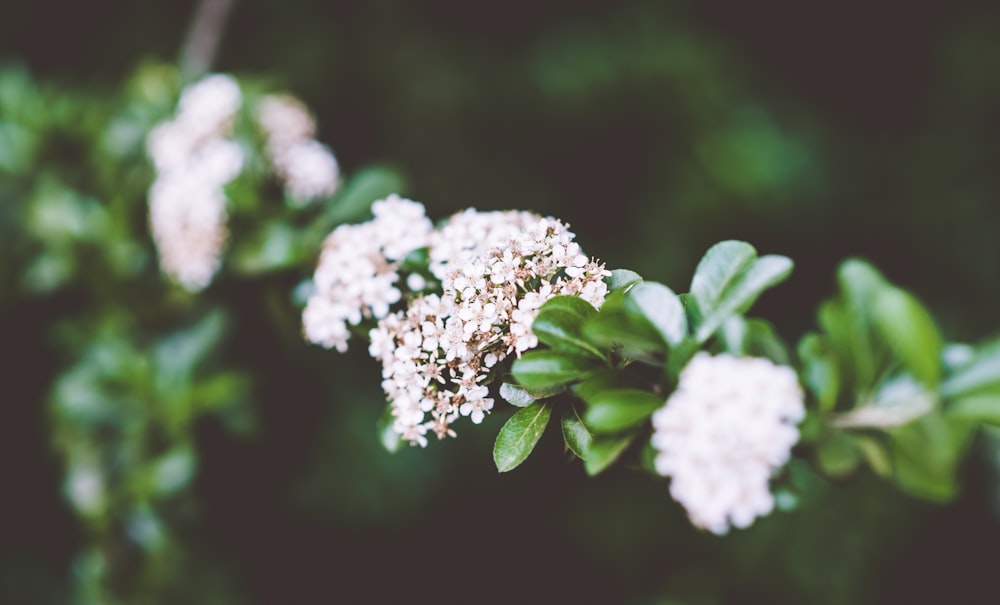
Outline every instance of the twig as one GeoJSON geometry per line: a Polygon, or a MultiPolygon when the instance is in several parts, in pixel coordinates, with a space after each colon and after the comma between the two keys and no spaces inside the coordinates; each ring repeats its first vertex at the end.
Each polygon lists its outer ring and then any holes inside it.
{"type": "Polygon", "coordinates": [[[201,0],[194,14],[184,43],[182,47],[179,60],[181,72],[185,79],[193,79],[205,74],[211,67],[229,15],[235,0],[201,0]]]}

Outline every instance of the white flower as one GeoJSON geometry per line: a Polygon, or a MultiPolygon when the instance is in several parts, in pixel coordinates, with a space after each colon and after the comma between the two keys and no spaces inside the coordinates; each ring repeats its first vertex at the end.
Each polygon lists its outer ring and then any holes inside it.
{"type": "Polygon", "coordinates": [[[340,175],[338,162],[328,147],[314,140],[302,140],[283,148],[280,153],[274,154],[272,160],[276,171],[284,180],[287,193],[294,202],[302,203],[324,196],[332,195],[338,187],[340,175]]]}
{"type": "MultiPolygon", "coordinates": [[[[572,234],[560,221],[517,211],[480,213],[470,209],[452,217],[428,238],[432,272],[442,280],[442,294],[416,297],[407,309],[384,317],[372,332],[369,352],[383,363],[383,384],[394,418],[394,430],[413,444],[426,445],[425,433],[430,430],[440,438],[456,435],[450,425],[461,416],[479,425],[494,406],[487,385],[490,369],[511,354],[519,354],[539,344],[530,327],[542,304],[555,295],[588,292],[590,304],[601,305],[607,292],[604,267],[581,256],[572,234]],[[572,277],[566,270],[576,268],[572,277]]],[[[395,242],[410,242],[402,223],[395,242]]],[[[411,242],[394,254],[401,259],[417,242],[411,242]]],[[[416,216],[406,218],[407,210],[393,213],[410,225],[416,216]]]]}
{"type": "Polygon", "coordinates": [[[228,235],[224,186],[239,174],[243,165],[243,152],[238,144],[225,138],[241,99],[238,84],[230,76],[214,74],[194,83],[182,92],[176,117],[155,127],[147,137],[147,150],[158,175],[149,189],[150,226],[163,271],[188,290],[200,290],[209,284],[220,266],[222,250],[228,235]]]}
{"type": "Polygon", "coordinates": [[[332,151],[326,146],[314,139],[316,128],[314,118],[303,103],[290,95],[268,95],[261,99],[255,111],[255,118],[264,134],[269,158],[273,168],[284,184],[286,193],[293,204],[302,205],[321,197],[332,195],[337,189],[340,179],[339,165],[332,151]]]}
{"type": "Polygon", "coordinates": [[[241,105],[242,97],[239,86],[234,78],[225,74],[211,74],[185,88],[181,95],[178,105],[177,121],[189,125],[201,134],[220,130],[228,126],[227,122],[231,120],[241,105]]]}
{"type": "Polygon", "coordinates": [[[269,145],[276,147],[285,147],[297,141],[314,138],[316,131],[316,126],[312,114],[300,100],[290,95],[284,94],[264,96],[258,103],[255,114],[255,118],[263,130],[269,145]]]}
{"type": "Polygon", "coordinates": [[[536,221],[541,217],[533,213],[522,211],[493,211],[481,212],[473,208],[469,208],[448,218],[433,234],[429,243],[430,270],[439,280],[443,280],[450,271],[471,259],[481,256],[490,250],[497,247],[524,230],[527,225],[536,221]]]}
{"type": "Polygon", "coordinates": [[[676,390],[652,417],[653,428],[652,445],[657,451],[655,466],[658,473],[671,478],[671,494],[686,510],[693,524],[718,534],[725,534],[731,525],[740,528],[748,527],[755,518],[769,513],[775,504],[767,484],[773,472],[786,463],[799,436],[796,425],[804,416],[803,394],[793,370],[762,358],[739,358],[726,354],[715,356],[702,352],[696,355],[683,370],[676,390]]]}
{"type": "Polygon", "coordinates": [[[402,293],[397,286],[399,262],[415,249],[425,246],[432,228],[421,204],[401,198],[394,194],[373,204],[374,219],[358,225],[341,225],[326,238],[313,278],[315,288],[308,301],[303,316],[303,331],[308,340],[327,348],[335,347],[342,352],[346,350],[349,333],[348,325],[358,325],[364,317],[380,319],[389,315],[391,306],[402,298],[402,293]]]}

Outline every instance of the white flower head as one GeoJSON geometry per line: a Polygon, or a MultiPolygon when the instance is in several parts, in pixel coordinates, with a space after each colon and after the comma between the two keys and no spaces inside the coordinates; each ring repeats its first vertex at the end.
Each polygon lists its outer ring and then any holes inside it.
{"type": "Polygon", "coordinates": [[[316,133],[316,125],[312,114],[300,100],[290,95],[284,94],[264,96],[258,103],[255,113],[255,117],[270,145],[281,147],[291,144],[297,141],[312,139],[316,133]]]}
{"type": "Polygon", "coordinates": [[[321,197],[333,195],[340,183],[339,164],[329,147],[315,140],[316,128],[313,116],[301,101],[289,94],[263,96],[256,107],[255,118],[264,135],[271,165],[284,184],[286,193],[292,203],[301,206],[321,197]]]}
{"type": "Polygon", "coordinates": [[[804,416],[803,393],[793,370],[762,358],[740,358],[727,354],[713,356],[701,351],[682,370],[677,388],[652,418],[653,429],[652,444],[656,451],[655,468],[658,473],[671,478],[670,494],[685,508],[692,524],[721,535],[731,527],[746,528],[755,518],[768,514],[775,504],[768,483],[772,473],[786,463],[799,436],[796,426],[804,416]]]}
{"type": "MultiPolygon", "coordinates": [[[[559,221],[525,212],[480,212],[468,210],[454,216],[429,237],[431,271],[442,280],[442,294],[427,294],[413,300],[407,309],[384,317],[371,333],[370,353],[383,364],[383,387],[390,402],[396,432],[413,444],[424,446],[428,430],[440,438],[456,435],[450,425],[460,417],[467,417],[475,424],[481,424],[494,405],[487,385],[492,367],[513,353],[517,355],[539,344],[530,327],[544,301],[561,294],[578,295],[599,307],[608,291],[603,279],[608,273],[603,266],[582,256],[568,228],[559,221]]],[[[407,242],[406,233],[401,232],[396,241],[407,242]]],[[[413,245],[407,244],[395,257],[413,245]]]]}
{"type": "Polygon", "coordinates": [[[320,197],[332,195],[338,187],[340,174],[338,162],[328,147],[314,140],[309,139],[296,142],[282,149],[280,153],[274,154],[272,160],[276,171],[284,181],[287,194],[298,205],[320,197]]]}
{"type": "Polygon", "coordinates": [[[340,225],[326,238],[313,278],[315,288],[308,301],[303,316],[303,329],[307,339],[326,348],[336,348],[342,352],[347,350],[349,335],[348,325],[358,325],[365,317],[380,319],[389,315],[390,307],[401,299],[402,293],[397,286],[400,262],[413,250],[426,246],[433,224],[425,217],[423,205],[394,194],[373,204],[374,219],[358,225],[340,225]]]}
{"type": "Polygon", "coordinates": [[[157,173],[149,192],[150,226],[163,271],[189,291],[196,291],[208,286],[221,264],[221,253],[228,236],[225,194],[222,188],[238,175],[242,168],[244,159],[241,147],[226,137],[241,100],[239,86],[231,76],[214,73],[182,90],[176,117],[155,127],[147,137],[147,150],[157,173]]]}
{"type": "Polygon", "coordinates": [[[233,77],[226,74],[211,74],[186,87],[180,97],[176,119],[180,123],[190,126],[193,132],[199,135],[224,130],[241,105],[242,97],[239,85],[233,77]]]}

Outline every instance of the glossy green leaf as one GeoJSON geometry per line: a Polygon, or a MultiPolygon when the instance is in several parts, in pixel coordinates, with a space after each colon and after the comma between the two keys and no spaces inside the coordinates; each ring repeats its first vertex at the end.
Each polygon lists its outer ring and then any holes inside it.
{"type": "Polygon", "coordinates": [[[579,414],[578,410],[573,406],[569,406],[562,411],[560,424],[562,433],[566,447],[577,457],[585,460],[589,452],[592,436],[579,414]]]}
{"type": "Polygon", "coordinates": [[[643,281],[643,278],[637,273],[633,271],[625,269],[616,269],[611,271],[611,275],[605,278],[605,283],[607,284],[609,291],[625,290],[634,285],[643,281]]]}
{"type": "Polygon", "coordinates": [[[713,245],[705,254],[696,268],[691,284],[690,292],[702,312],[716,308],[724,292],[749,266],[757,256],[756,250],[748,243],[728,239],[713,245]]]}
{"type": "Polygon", "coordinates": [[[666,349],[665,344],[648,323],[638,321],[624,311],[625,292],[618,291],[610,294],[596,315],[586,320],[582,327],[582,336],[597,346],[604,348],[617,347],[622,356],[654,364],[659,364],[666,349]]]}
{"type": "Polygon", "coordinates": [[[535,400],[531,395],[521,388],[511,383],[502,383],[499,389],[499,396],[504,400],[514,406],[523,408],[535,402],[535,400]]]}
{"type": "Polygon", "coordinates": [[[602,472],[618,459],[628,448],[634,440],[637,434],[635,431],[619,435],[607,435],[596,437],[592,440],[584,462],[585,471],[590,476],[594,476],[602,472]]]}
{"type": "Polygon", "coordinates": [[[931,315],[913,296],[901,289],[889,286],[879,289],[875,296],[872,307],[873,324],[878,332],[896,355],[917,378],[930,388],[936,387],[940,379],[941,371],[940,358],[943,344],[942,339],[931,315]]]}
{"type": "Polygon", "coordinates": [[[605,355],[582,335],[582,326],[584,321],[596,315],[598,311],[587,302],[577,296],[557,296],[545,302],[540,309],[532,325],[532,330],[541,342],[556,350],[603,359],[605,355]]]}
{"type": "Polygon", "coordinates": [[[654,282],[644,282],[635,285],[625,294],[624,309],[626,313],[633,317],[640,317],[651,325],[669,346],[677,346],[687,335],[687,320],[684,308],[678,296],[667,286],[654,282]]]}
{"type": "Polygon", "coordinates": [[[646,420],[657,409],[663,406],[665,398],[648,391],[633,389],[622,389],[601,391],[592,395],[586,400],[587,406],[584,416],[585,423],[592,429],[598,432],[617,432],[635,425],[646,420]]]}
{"type": "Polygon", "coordinates": [[[517,467],[528,457],[541,437],[548,423],[551,413],[551,406],[546,403],[537,402],[516,411],[500,430],[494,445],[494,460],[499,472],[507,472],[517,467]]]}
{"type": "Polygon", "coordinates": [[[550,395],[560,391],[568,384],[582,379],[592,367],[591,362],[587,359],[557,351],[548,350],[536,351],[527,352],[513,362],[511,372],[522,388],[533,396],[538,397],[550,395]]]}
{"type": "Polygon", "coordinates": [[[696,332],[697,342],[705,342],[727,318],[734,314],[746,311],[765,290],[784,280],[791,272],[793,265],[791,260],[784,256],[768,255],[755,260],[742,272],[737,275],[727,284],[720,297],[709,306],[698,300],[702,318],[696,332]]]}

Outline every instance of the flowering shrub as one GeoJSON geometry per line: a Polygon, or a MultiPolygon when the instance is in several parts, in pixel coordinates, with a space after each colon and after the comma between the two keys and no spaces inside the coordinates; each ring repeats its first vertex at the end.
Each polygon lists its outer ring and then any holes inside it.
{"type": "Polygon", "coordinates": [[[315,291],[302,315],[307,338],[346,351],[350,326],[369,325],[369,353],[382,363],[383,388],[389,400],[383,435],[391,450],[399,440],[426,447],[427,435],[456,436],[451,424],[464,415],[479,425],[500,398],[516,408],[495,441],[494,462],[501,473],[517,468],[534,449],[553,413],[557,413],[566,449],[582,460],[586,473],[596,475],[617,461],[634,455],[650,472],[670,478],[670,491],[696,526],[724,535],[731,526],[744,528],[776,506],[770,486],[794,454],[815,461],[821,470],[835,475],[864,458],[873,470],[917,495],[938,499],[954,493],[954,469],[974,425],[989,418],[996,400],[982,401],[977,393],[995,388],[997,376],[981,369],[995,363],[993,345],[948,356],[930,314],[908,293],[887,283],[869,264],[852,259],[841,267],[842,298],[824,303],[819,317],[824,333],[804,336],[795,359],[768,323],[743,315],[764,291],[785,279],[793,267],[788,257],[761,256],[746,242],[724,241],[708,250],[695,271],[689,293],[680,295],[629,270],[610,271],[585,255],[561,221],[515,211],[488,214],[467,209],[432,230],[421,205],[394,196],[373,204],[375,219],[362,225],[338,227],[327,239],[314,277],[315,291]],[[957,431],[958,439],[935,432],[934,425],[957,431]],[[921,438],[934,442],[928,451],[913,449],[921,438]],[[881,440],[870,437],[871,430],[883,431],[881,440]]]}
{"type": "MultiPolygon", "coordinates": [[[[996,340],[961,344],[947,341],[933,316],[912,294],[889,282],[870,264],[853,258],[839,266],[837,295],[819,305],[816,327],[791,346],[767,320],[747,315],[759,297],[791,275],[792,261],[736,240],[723,241],[706,250],[684,293],[625,269],[609,270],[569,228],[574,216],[555,218],[524,210],[486,211],[468,208],[434,222],[423,204],[404,198],[405,184],[391,169],[369,167],[343,173],[329,146],[319,140],[315,118],[303,103],[250,78],[216,74],[184,83],[172,69],[153,66],[137,72],[125,101],[97,110],[46,104],[44,94],[1,94],[0,103],[24,105],[0,117],[0,169],[15,176],[0,185],[0,195],[24,201],[25,230],[2,232],[14,255],[3,258],[0,289],[28,308],[37,301],[85,300],[86,314],[55,313],[54,340],[65,365],[50,387],[52,442],[65,470],[63,494],[90,534],[75,571],[78,591],[100,602],[137,602],[128,575],[140,567],[166,586],[193,572],[182,529],[192,521],[199,463],[197,431],[209,417],[236,435],[252,435],[258,423],[254,394],[270,377],[239,367],[240,359],[272,346],[280,357],[307,340],[326,366],[343,373],[354,361],[319,350],[369,354],[386,400],[382,420],[367,436],[393,452],[412,444],[420,458],[396,459],[402,475],[456,451],[431,442],[499,427],[491,452],[496,470],[505,473],[521,466],[548,432],[576,465],[565,470],[595,476],[613,468],[644,471],[677,501],[676,509],[697,529],[720,535],[752,526],[774,511],[795,511],[818,485],[850,495],[852,480],[872,474],[916,497],[943,503],[959,494],[958,472],[978,431],[1000,420],[1000,346],[996,340]],[[63,121],[51,129],[90,128],[82,137],[103,169],[81,177],[43,163],[44,137],[15,120],[28,105],[63,121]],[[270,333],[288,349],[278,349],[259,334],[270,333]]],[[[0,208],[0,229],[16,214],[9,205],[0,208]]],[[[342,446],[356,460],[376,455],[342,446]]]]}

